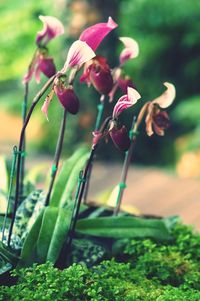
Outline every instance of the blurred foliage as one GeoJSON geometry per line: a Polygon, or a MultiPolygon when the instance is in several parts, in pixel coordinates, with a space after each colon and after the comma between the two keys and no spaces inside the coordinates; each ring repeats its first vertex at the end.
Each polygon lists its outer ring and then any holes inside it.
{"type": "MultiPolygon", "coordinates": [[[[199,108],[200,96],[199,76],[200,52],[199,30],[200,24],[200,2],[196,0],[192,1],[182,0],[133,0],[125,0],[108,2],[95,0],[82,0],[78,1],[60,0],[44,0],[40,2],[20,0],[16,2],[3,0],[1,4],[0,19],[1,66],[0,83],[0,104],[3,108],[15,113],[21,110],[21,100],[23,96],[23,88],[21,84],[21,79],[25,72],[34,50],[34,43],[36,32],[41,29],[41,23],[38,19],[38,14],[53,15],[62,20],[68,33],[49,44],[49,53],[53,56],[59,69],[65,59],[67,47],[76,36],[70,37],[70,28],[78,21],[83,24],[95,22],[96,18],[101,18],[105,21],[108,14],[107,4],[113,7],[111,13],[119,25],[115,33],[111,33],[98,50],[98,54],[107,54],[112,68],[118,63],[116,58],[122,49],[121,43],[116,47],[116,35],[134,37],[140,44],[140,56],[136,59],[126,63],[125,70],[132,78],[143,98],[141,104],[158,96],[165,88],[161,85],[165,81],[171,81],[177,87],[177,98],[171,109],[172,126],[163,138],[155,136],[148,138],[142,128],[136,149],[135,161],[145,164],[173,164],[185,150],[185,145],[195,151],[199,149],[199,119],[200,112],[199,108]],[[185,140],[184,147],[179,142],[180,138],[185,140]],[[82,11],[87,3],[87,11],[82,11]],[[84,23],[81,17],[88,18],[84,23]],[[72,19],[74,13],[77,18],[72,19]],[[88,8],[93,9],[93,14],[88,8]],[[106,47],[109,51],[105,52],[106,47]]],[[[67,122],[70,129],[66,134],[64,152],[68,155],[81,140],[91,142],[91,133],[88,129],[93,129],[98,95],[92,87],[89,91],[84,84],[76,89],[81,102],[81,111],[78,117],[70,117],[67,122]]],[[[37,142],[36,148],[45,152],[51,152],[54,148],[62,110],[56,99],[50,109],[50,123],[47,123],[39,111],[37,115],[43,134],[43,139],[37,142]],[[48,142],[51,136],[51,143],[48,142]]],[[[107,159],[120,157],[110,144],[101,149],[102,156],[107,159]]],[[[124,113],[123,119],[128,121],[127,125],[130,125],[132,111],[124,113]]],[[[31,81],[31,99],[38,87],[31,81]]],[[[107,111],[111,110],[111,105],[107,111]]]]}

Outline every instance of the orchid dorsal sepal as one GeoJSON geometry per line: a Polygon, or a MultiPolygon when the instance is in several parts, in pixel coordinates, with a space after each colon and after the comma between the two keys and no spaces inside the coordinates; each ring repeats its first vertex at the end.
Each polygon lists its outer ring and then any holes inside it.
{"type": "Polygon", "coordinates": [[[173,102],[175,98],[176,94],[176,90],[174,85],[173,84],[168,82],[163,82],[164,86],[167,88],[159,97],[155,98],[152,102],[153,104],[157,104],[160,108],[164,109],[169,107],[173,102]]]}
{"type": "Polygon", "coordinates": [[[40,15],[39,18],[43,23],[43,29],[37,33],[36,40],[36,44],[39,46],[45,46],[49,41],[58,36],[64,34],[64,27],[62,23],[56,18],[52,16],[44,16],[40,15]]]}
{"type": "Polygon", "coordinates": [[[86,42],[94,51],[96,50],[101,42],[105,37],[108,34],[114,29],[118,26],[113,20],[111,17],[109,17],[107,23],[98,23],[85,29],[80,36],[79,40],[86,42]]]}
{"type": "Polygon", "coordinates": [[[129,37],[122,37],[118,39],[123,43],[125,48],[122,51],[120,55],[120,65],[123,65],[127,60],[135,58],[139,55],[139,46],[136,40],[133,39],[129,37]]]}
{"type": "Polygon", "coordinates": [[[141,96],[137,90],[131,87],[128,87],[127,90],[127,94],[126,94],[121,97],[120,97],[115,106],[113,110],[113,119],[115,119],[126,109],[132,106],[137,103],[137,102],[141,97],[141,96]]]}
{"type": "Polygon", "coordinates": [[[63,68],[61,71],[62,73],[66,73],[69,68],[72,68],[76,66],[80,66],[90,60],[96,56],[96,55],[90,46],[85,42],[78,40],[71,45],[71,46],[68,52],[67,58],[63,68]]]}

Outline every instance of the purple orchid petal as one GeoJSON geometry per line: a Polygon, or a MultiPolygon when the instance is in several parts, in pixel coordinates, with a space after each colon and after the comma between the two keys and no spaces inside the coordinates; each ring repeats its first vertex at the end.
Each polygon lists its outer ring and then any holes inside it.
{"type": "Polygon", "coordinates": [[[27,83],[31,80],[35,70],[34,71],[35,67],[36,66],[32,65],[31,68],[30,67],[28,71],[23,78],[22,83],[25,84],[27,83]]]}
{"type": "Polygon", "coordinates": [[[121,40],[125,47],[122,51],[120,55],[120,63],[121,65],[125,63],[126,61],[130,59],[135,58],[139,55],[139,48],[138,44],[134,39],[127,37],[120,37],[122,38],[118,38],[121,40]]]}
{"type": "Polygon", "coordinates": [[[109,17],[107,23],[98,23],[85,29],[80,36],[79,40],[86,42],[94,51],[96,50],[101,42],[109,32],[116,28],[118,26],[113,20],[111,17],[109,17]]]}
{"type": "Polygon", "coordinates": [[[87,44],[88,43],[78,40],[71,45],[71,46],[69,50],[65,64],[61,72],[65,73],[69,67],[72,67],[79,66],[90,60],[94,57],[96,56],[94,52],[87,44]]]}
{"type": "Polygon", "coordinates": [[[170,106],[173,102],[175,98],[176,94],[176,90],[174,85],[170,83],[166,82],[164,84],[167,88],[161,95],[152,101],[152,103],[159,105],[160,108],[166,108],[170,106]]]}
{"type": "Polygon", "coordinates": [[[113,118],[117,118],[125,109],[127,109],[135,104],[141,97],[141,96],[134,88],[130,87],[128,87],[127,90],[127,94],[122,96],[117,102],[113,110],[113,118]]]}
{"type": "Polygon", "coordinates": [[[42,46],[44,46],[52,39],[64,33],[64,27],[60,21],[56,18],[51,16],[39,16],[39,18],[43,23],[43,29],[37,33],[36,39],[36,43],[38,46],[42,44],[42,46]]]}
{"type": "Polygon", "coordinates": [[[49,78],[55,74],[56,73],[56,69],[55,65],[53,61],[53,58],[49,57],[45,57],[41,59],[39,64],[39,68],[42,73],[49,78]]]}

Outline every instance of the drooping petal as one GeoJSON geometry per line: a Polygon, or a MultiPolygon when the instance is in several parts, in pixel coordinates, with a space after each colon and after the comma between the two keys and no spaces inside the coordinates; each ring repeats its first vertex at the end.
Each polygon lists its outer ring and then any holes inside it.
{"type": "Polygon", "coordinates": [[[31,80],[34,73],[35,66],[33,64],[29,69],[28,71],[23,78],[22,83],[25,84],[29,82],[31,80]]]}
{"type": "Polygon", "coordinates": [[[107,23],[98,23],[85,29],[80,36],[80,40],[85,42],[95,51],[101,42],[109,32],[116,28],[118,26],[113,20],[111,17],[109,17],[107,23]]]}
{"type": "Polygon", "coordinates": [[[71,45],[71,46],[68,52],[67,58],[64,66],[61,72],[65,73],[69,67],[79,66],[92,59],[95,55],[94,51],[86,44],[88,43],[78,40],[71,45]]]}
{"type": "Polygon", "coordinates": [[[134,39],[127,37],[120,37],[122,38],[118,38],[121,40],[125,47],[122,51],[120,55],[120,64],[124,64],[127,60],[134,58],[136,58],[139,54],[139,48],[138,44],[134,39]]]}
{"type": "Polygon", "coordinates": [[[44,46],[52,39],[64,33],[64,27],[62,23],[56,18],[52,16],[42,16],[42,15],[38,17],[43,23],[43,29],[37,33],[36,40],[37,45],[40,45],[44,46]]]}
{"type": "Polygon", "coordinates": [[[117,118],[124,110],[130,107],[136,103],[141,97],[141,96],[134,88],[130,87],[128,87],[127,90],[127,94],[122,96],[117,102],[114,108],[113,113],[113,118],[117,118]]]}
{"type": "Polygon", "coordinates": [[[154,103],[158,105],[159,105],[160,108],[166,108],[170,106],[173,102],[175,98],[176,94],[176,90],[174,85],[168,82],[165,82],[164,85],[165,85],[167,89],[157,98],[152,101],[154,103]]]}
{"type": "Polygon", "coordinates": [[[48,116],[48,109],[54,95],[54,90],[51,90],[51,91],[46,97],[42,107],[41,110],[44,114],[46,117],[47,121],[49,121],[48,116]]]}

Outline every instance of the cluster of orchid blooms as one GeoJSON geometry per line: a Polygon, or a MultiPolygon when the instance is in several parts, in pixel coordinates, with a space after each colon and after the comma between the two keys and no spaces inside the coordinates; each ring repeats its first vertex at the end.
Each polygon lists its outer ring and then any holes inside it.
{"type": "MultiPolygon", "coordinates": [[[[134,133],[137,132],[141,122],[145,117],[147,135],[151,136],[154,132],[161,136],[164,135],[164,130],[169,127],[169,118],[167,112],[163,110],[172,104],[175,97],[175,87],[169,82],[164,83],[167,89],[157,98],[144,104],[137,118],[133,128],[128,132],[125,126],[120,124],[119,119],[120,114],[125,110],[133,106],[141,97],[139,93],[129,77],[123,74],[123,65],[129,60],[137,57],[139,53],[138,43],[130,37],[121,37],[120,40],[124,47],[120,54],[119,61],[119,65],[112,70],[105,58],[95,53],[102,40],[113,30],[118,26],[110,16],[106,23],[99,23],[89,27],[83,31],[78,40],[73,43],[69,49],[66,60],[62,69],[57,71],[52,57],[49,56],[47,46],[50,41],[64,33],[64,28],[61,22],[57,18],[50,16],[41,16],[39,17],[43,24],[43,29],[37,33],[36,40],[36,49],[26,75],[23,78],[27,93],[29,83],[33,77],[39,84],[41,72],[49,79],[35,97],[25,117],[20,136],[18,151],[16,175],[16,186],[13,215],[11,222],[9,233],[8,246],[10,243],[18,202],[23,190],[23,165],[22,154],[25,150],[25,131],[35,106],[50,87],[50,91],[46,97],[42,107],[42,111],[48,119],[48,108],[55,94],[64,109],[64,113],[60,128],[60,132],[57,143],[49,188],[46,199],[45,205],[48,205],[58,166],[63,143],[66,118],[66,113],[77,114],[79,110],[80,104],[73,87],[74,80],[79,70],[83,67],[83,73],[80,78],[80,82],[85,82],[88,86],[92,86],[100,93],[100,105],[105,105],[104,99],[106,95],[110,102],[114,102],[115,94],[118,88],[124,93],[118,100],[114,106],[112,115],[107,117],[102,124],[98,123],[93,133],[93,141],[90,156],[83,173],[84,179],[79,192],[75,216],[78,217],[81,199],[84,197],[85,183],[89,183],[89,178],[93,157],[99,143],[105,137],[110,136],[116,146],[121,150],[126,152],[124,164],[122,172],[123,186],[125,186],[126,177],[132,151],[134,133]],[[20,178],[22,184],[20,189],[20,178]]],[[[117,202],[119,211],[120,201],[123,193],[120,189],[120,195],[117,202]]],[[[102,109],[99,116],[97,116],[97,120],[101,120],[102,114],[102,109]]],[[[27,95],[25,92],[24,104],[27,100],[27,95]]]]}
{"type": "MultiPolygon", "coordinates": [[[[122,150],[126,151],[130,145],[130,139],[127,133],[125,126],[119,126],[118,119],[119,115],[125,110],[135,104],[141,97],[131,80],[128,76],[123,76],[122,68],[125,62],[138,56],[139,52],[139,48],[137,42],[131,38],[127,37],[119,38],[124,46],[119,58],[119,66],[111,70],[105,57],[94,54],[101,42],[107,34],[117,27],[117,25],[110,16],[107,23],[99,23],[88,28],[83,31],[79,39],[72,44],[68,52],[67,58],[63,68],[56,73],[56,69],[52,58],[48,56],[48,52],[47,45],[50,40],[64,33],[64,28],[61,22],[54,17],[48,16],[39,16],[40,20],[42,21],[44,26],[42,31],[38,32],[36,39],[37,50],[29,67],[28,73],[24,76],[23,83],[29,82],[34,74],[36,82],[40,82],[40,72],[49,77],[56,74],[51,91],[47,96],[42,108],[42,110],[47,117],[48,107],[55,93],[63,107],[71,114],[76,114],[79,110],[79,100],[74,91],[73,86],[73,80],[78,70],[83,66],[84,70],[80,78],[80,82],[86,82],[88,86],[92,85],[101,95],[108,95],[110,102],[114,99],[115,93],[118,87],[125,93],[117,102],[114,107],[112,117],[108,123],[108,127],[103,133],[98,130],[93,133],[94,136],[93,143],[96,144],[102,136],[109,134],[116,145],[122,150]]],[[[146,131],[150,137],[154,131],[159,135],[163,135],[165,129],[169,127],[169,118],[167,112],[160,110],[168,107],[173,101],[175,97],[175,89],[173,85],[167,82],[163,84],[168,88],[161,96],[145,104],[145,113],[142,109],[146,116],[146,131]]]]}

